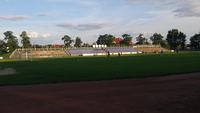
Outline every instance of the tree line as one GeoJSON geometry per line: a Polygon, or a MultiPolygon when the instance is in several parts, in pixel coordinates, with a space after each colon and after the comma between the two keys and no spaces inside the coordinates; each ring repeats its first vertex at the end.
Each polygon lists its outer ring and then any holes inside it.
{"type": "MultiPolygon", "coordinates": [[[[165,37],[158,33],[154,33],[150,38],[150,41],[151,39],[153,45],[160,45],[165,48],[168,48],[174,50],[184,50],[186,47],[186,35],[182,32],[177,29],[171,29],[173,30],[169,30],[167,35],[165,40],[164,38],[165,37]]],[[[150,43],[146,37],[145,38],[143,34],[139,34],[136,38],[136,41],[138,41],[134,44],[132,43],[133,37],[129,34],[123,34],[121,37],[117,38],[113,35],[109,34],[103,34],[105,35],[100,35],[95,43],[96,44],[100,45],[115,46],[124,46],[141,45],[145,45],[150,44],[150,43]]],[[[4,37],[5,36],[3,40],[0,40],[0,53],[8,52],[12,52],[13,51],[17,48],[19,48],[19,44],[18,40],[16,36],[14,36],[12,31],[7,31],[4,33],[4,37]]],[[[61,39],[63,40],[65,48],[66,47],[71,47],[72,43],[74,43],[74,47],[90,47],[90,44],[86,43],[83,43],[83,42],[80,37],[76,37],[74,41],[69,35],[64,35],[61,39]]],[[[193,50],[200,50],[200,33],[193,35],[190,39],[190,48],[193,50]]],[[[28,48],[32,47],[30,39],[30,38],[25,30],[20,34],[21,40],[22,48],[28,48]]]]}
{"type": "MultiPolygon", "coordinates": [[[[19,43],[17,38],[18,37],[14,36],[12,31],[5,31],[7,32],[3,33],[5,37],[4,38],[3,40],[0,40],[0,53],[11,52],[15,50],[15,49],[19,47],[19,43]]],[[[28,32],[23,31],[20,35],[20,36],[22,39],[21,41],[23,49],[24,48],[30,48],[31,46],[30,38],[27,33],[28,32]]]]}
{"type": "MultiPolygon", "coordinates": [[[[154,33],[150,38],[150,41],[151,39],[153,45],[159,45],[162,47],[167,48],[173,50],[182,50],[186,49],[187,45],[186,44],[186,34],[185,34],[177,29],[171,29],[173,30],[169,30],[167,35],[165,39],[164,36],[158,33],[154,33]]],[[[136,41],[138,41],[134,44],[132,43],[133,37],[129,34],[123,34],[121,37],[123,38],[117,38],[113,35],[109,34],[105,34],[99,36],[95,44],[101,45],[114,46],[123,46],[142,45],[146,45],[151,44],[148,40],[143,34],[138,34],[140,35],[136,37],[136,41]]],[[[196,34],[190,38],[190,43],[189,45],[192,50],[200,50],[200,33],[196,34]]],[[[66,47],[70,47],[73,42],[74,42],[70,36],[66,35],[61,39],[64,41],[66,47]]],[[[75,47],[79,47],[83,46],[80,38],[76,38],[75,41],[75,47]]]]}

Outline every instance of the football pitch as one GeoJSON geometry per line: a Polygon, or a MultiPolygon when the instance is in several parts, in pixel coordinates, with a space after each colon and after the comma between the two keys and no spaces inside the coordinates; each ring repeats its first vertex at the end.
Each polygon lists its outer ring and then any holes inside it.
{"type": "Polygon", "coordinates": [[[186,53],[172,54],[154,54],[142,55],[124,56],[118,57],[120,56],[113,56],[109,57],[105,56],[101,57],[78,57],[47,59],[34,59],[31,61],[16,61],[10,60],[0,61],[0,68],[3,69],[10,68],[16,70],[16,73],[11,75],[0,75],[0,85],[20,85],[35,84],[58,83],[69,82],[92,81],[106,80],[121,79],[136,78],[155,77],[169,75],[174,74],[185,73],[200,72],[200,52],[184,52],[186,53]]]}

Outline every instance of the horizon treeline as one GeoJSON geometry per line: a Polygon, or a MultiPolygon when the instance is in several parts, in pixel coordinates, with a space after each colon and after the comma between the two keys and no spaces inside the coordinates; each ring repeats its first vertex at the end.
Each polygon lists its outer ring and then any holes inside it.
{"type": "MultiPolygon", "coordinates": [[[[151,44],[155,45],[159,45],[164,48],[167,48],[173,50],[184,50],[189,47],[192,50],[200,50],[200,33],[197,33],[190,37],[190,44],[186,45],[186,34],[182,32],[177,29],[173,29],[168,31],[166,38],[161,34],[156,32],[151,36],[150,37],[150,42],[143,34],[139,34],[137,37],[133,37],[129,34],[122,34],[121,37],[115,37],[114,35],[110,34],[99,35],[99,36],[96,42],[95,42],[91,45],[82,41],[80,37],[75,37],[75,39],[74,39],[68,35],[64,35],[61,39],[62,40],[64,45],[59,47],[67,47],[65,48],[74,47],[78,48],[81,47],[90,47],[95,44],[102,45],[107,45],[108,47],[113,46],[124,46],[143,45],[147,45],[151,44]],[[135,38],[136,42],[134,43],[132,42],[133,38],[135,38]]],[[[12,31],[7,31],[4,33],[4,39],[0,41],[0,53],[12,52],[13,51],[18,48],[25,48],[38,47],[42,47],[42,46],[38,44],[32,45],[30,39],[31,39],[28,35],[26,31],[24,31],[20,34],[21,40],[20,39],[21,45],[20,47],[19,45],[19,41],[12,31]]],[[[47,45],[50,47],[53,45],[47,45]]]]}

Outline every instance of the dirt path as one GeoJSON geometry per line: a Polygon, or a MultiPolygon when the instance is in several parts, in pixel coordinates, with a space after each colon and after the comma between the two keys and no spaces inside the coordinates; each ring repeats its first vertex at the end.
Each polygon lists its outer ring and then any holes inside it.
{"type": "Polygon", "coordinates": [[[0,113],[200,113],[200,73],[193,74],[188,74],[182,75],[157,78],[122,80],[95,82],[71,83],[51,85],[22,86],[16,86],[0,87],[0,113]]]}

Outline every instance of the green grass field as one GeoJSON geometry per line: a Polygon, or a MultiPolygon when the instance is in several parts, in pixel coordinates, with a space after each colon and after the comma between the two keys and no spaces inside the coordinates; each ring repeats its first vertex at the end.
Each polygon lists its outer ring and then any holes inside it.
{"type": "Polygon", "coordinates": [[[114,57],[81,57],[69,58],[47,59],[36,59],[32,61],[9,61],[11,60],[0,61],[0,68],[12,68],[16,69],[17,73],[16,75],[4,76],[0,76],[0,85],[14,85],[35,84],[56,83],[65,82],[80,81],[103,80],[119,79],[132,78],[137,78],[152,77],[168,75],[172,74],[181,73],[200,72],[200,52],[186,52],[178,54],[172,54],[150,55],[141,55],[114,57]]]}

